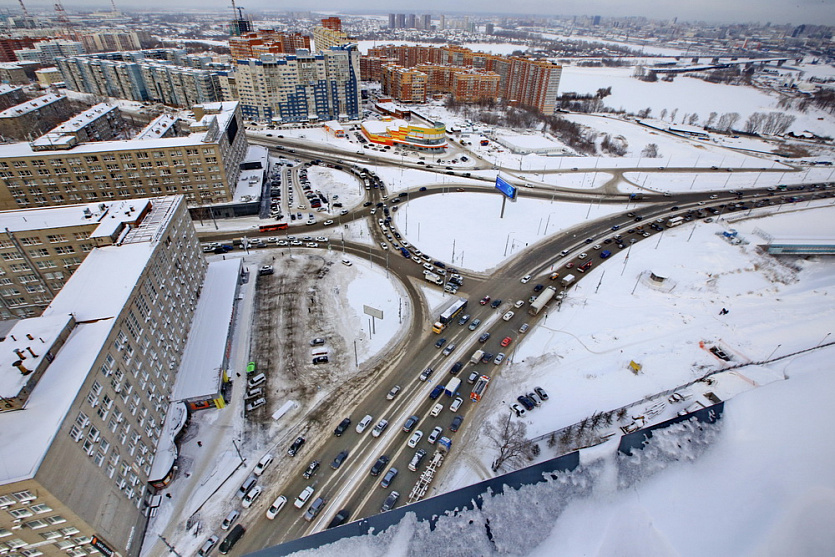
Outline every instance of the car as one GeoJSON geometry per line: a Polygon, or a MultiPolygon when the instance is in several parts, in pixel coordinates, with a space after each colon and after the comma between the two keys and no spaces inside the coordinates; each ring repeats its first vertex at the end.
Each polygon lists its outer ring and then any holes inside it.
{"type": "Polygon", "coordinates": [[[255,486],[247,492],[242,501],[243,508],[249,508],[252,504],[261,494],[264,489],[260,486],[255,486]]]}
{"type": "Polygon", "coordinates": [[[424,449],[418,449],[413,456],[408,466],[408,469],[414,472],[419,467],[421,462],[427,453],[424,449]]]}
{"type": "Polygon", "coordinates": [[[207,556],[215,546],[219,540],[219,536],[213,535],[206,540],[197,553],[198,556],[203,557],[207,556]]]}
{"type": "Polygon", "coordinates": [[[546,391],[540,387],[535,387],[534,391],[538,394],[542,401],[547,401],[549,397],[546,391]]]}
{"type": "Polygon", "coordinates": [[[417,429],[411,436],[408,441],[407,444],[410,448],[414,448],[423,437],[423,432],[417,429]]]}
{"type": "Polygon", "coordinates": [[[328,525],[326,529],[334,528],[343,524],[349,519],[350,515],[350,511],[347,509],[341,509],[334,517],[328,525]]]}
{"type": "Polygon", "coordinates": [[[368,426],[373,421],[373,417],[370,415],[366,415],[357,425],[355,429],[357,433],[363,433],[368,426]]]}
{"type": "Polygon", "coordinates": [[[518,300],[514,303],[514,307],[518,309],[519,308],[520,308],[525,304],[524,300],[518,300]]]}
{"type": "Polygon", "coordinates": [[[435,404],[430,413],[431,416],[436,417],[442,412],[444,407],[442,403],[439,403],[435,404]]]}
{"type": "Polygon", "coordinates": [[[313,486],[307,486],[298,496],[294,503],[294,507],[301,509],[309,498],[313,494],[315,490],[313,486]]]}
{"type": "Polygon", "coordinates": [[[419,421],[420,419],[418,415],[413,415],[405,420],[403,427],[403,431],[408,433],[412,431],[419,421]]]}
{"type": "Polygon", "coordinates": [[[470,316],[469,314],[463,314],[460,319],[459,317],[458,324],[462,326],[467,323],[468,320],[469,322],[470,316]]]}
{"type": "Polygon", "coordinates": [[[526,412],[527,411],[518,404],[514,403],[510,405],[511,410],[514,412],[517,417],[521,417],[525,415],[526,412]]]}
{"type": "Polygon", "coordinates": [[[372,205],[372,202],[368,201],[367,200],[364,204],[363,202],[363,207],[367,207],[372,205]]]}
{"type": "Polygon", "coordinates": [[[388,393],[385,398],[390,401],[394,399],[399,393],[401,391],[401,387],[399,385],[395,385],[388,393]]]}
{"type": "MultiPolygon", "coordinates": [[[[718,195],[717,195],[713,194],[715,195],[711,195],[710,194],[709,199],[717,199],[718,197],[718,195]]],[[[772,188],[768,188],[771,190],[772,190],[772,188]]]]}
{"type": "Polygon", "coordinates": [[[493,300],[490,305],[491,305],[492,308],[497,308],[502,304],[502,300],[500,299],[495,299],[497,300],[493,300]]]}
{"type": "Polygon", "coordinates": [[[246,530],[241,524],[236,525],[219,546],[219,552],[222,554],[228,554],[229,552],[244,534],[246,530]]]}
{"type": "Polygon", "coordinates": [[[386,455],[381,455],[375,463],[370,470],[370,476],[378,476],[382,472],[383,468],[387,465],[389,461],[389,457],[386,455]]]}
{"type": "Polygon", "coordinates": [[[258,476],[262,475],[268,466],[273,462],[274,458],[272,454],[265,454],[259,461],[256,465],[254,472],[255,475],[258,476]]]}
{"type": "Polygon", "coordinates": [[[351,420],[349,416],[341,421],[339,425],[334,429],[334,435],[338,437],[342,435],[347,429],[351,425],[351,420]]]}
{"type": "Polygon", "coordinates": [[[435,347],[439,349],[443,347],[444,346],[446,342],[446,338],[439,338],[435,343],[435,347]]]}
{"type": "Polygon", "coordinates": [[[455,412],[458,410],[463,403],[463,399],[459,397],[456,397],[450,405],[449,407],[450,411],[455,412]]]}
{"type": "Polygon", "coordinates": [[[292,457],[296,455],[302,446],[306,442],[306,438],[300,435],[293,443],[288,450],[288,455],[292,457]]]}
{"type": "Polygon", "coordinates": [[[420,381],[427,381],[434,371],[431,367],[427,367],[420,375],[419,377],[420,381]]]}
{"type": "Polygon", "coordinates": [[[312,477],[320,466],[320,461],[314,459],[303,473],[303,478],[308,479],[312,477]]]}
{"type": "Polygon", "coordinates": [[[388,421],[385,419],[381,419],[377,424],[372,431],[372,437],[379,437],[382,433],[388,426],[388,421]]]}
{"type": "Polygon", "coordinates": [[[445,388],[441,385],[436,385],[432,391],[429,396],[430,399],[433,400],[437,399],[443,392],[445,388]]]}
{"type": "Polygon", "coordinates": [[[501,364],[505,357],[505,353],[499,352],[494,359],[493,362],[494,365],[497,365],[501,364]]]}
{"type": "Polygon", "coordinates": [[[331,465],[331,469],[337,470],[343,463],[349,454],[349,450],[346,449],[342,451],[336,456],[331,465]]]}
{"type": "Polygon", "coordinates": [[[566,269],[570,269],[574,267],[574,263],[573,262],[569,262],[569,263],[565,265],[565,267],[566,269]]]}
{"type": "Polygon", "coordinates": [[[521,278],[520,281],[522,284],[526,284],[527,283],[531,280],[532,276],[528,274],[521,278]]]}
{"type": "Polygon", "coordinates": [[[472,371],[468,376],[467,383],[472,384],[479,378],[480,374],[476,371],[472,371]]]}
{"type": "Polygon", "coordinates": [[[388,250],[388,245],[384,242],[380,242],[380,245],[383,250],[388,250]]]}
{"type": "Polygon", "coordinates": [[[583,252],[584,253],[579,254],[578,258],[580,259],[584,259],[588,257],[587,253],[583,252]]]}
{"type": "Polygon", "coordinates": [[[527,410],[531,410],[535,408],[535,404],[528,397],[524,395],[520,395],[516,400],[527,410]]]}
{"type": "Polygon", "coordinates": [[[386,473],[380,483],[380,487],[385,489],[389,487],[391,483],[398,474],[398,469],[392,466],[386,473]]]}
{"type": "Polygon", "coordinates": [[[456,343],[452,343],[447,346],[447,347],[443,349],[442,354],[444,356],[448,356],[454,351],[456,347],[456,343]]]}
{"type": "Polygon", "coordinates": [[[508,321],[513,318],[513,316],[516,314],[512,311],[509,311],[505,313],[502,318],[504,321],[508,321]]]}
{"type": "Polygon", "coordinates": [[[481,319],[474,319],[467,328],[471,331],[474,331],[481,323],[481,319]]]}
{"type": "Polygon", "coordinates": [[[326,354],[321,356],[317,356],[312,359],[312,362],[314,365],[321,364],[329,363],[329,358],[326,354]]]}
{"type": "Polygon", "coordinates": [[[381,512],[386,512],[392,510],[395,506],[399,498],[399,492],[393,490],[386,499],[381,507],[381,512]]]}
{"type": "Polygon", "coordinates": [[[529,329],[530,327],[528,323],[524,323],[519,329],[518,331],[521,335],[522,334],[526,333],[529,329]]]}
{"type": "Polygon", "coordinates": [[[324,338],[314,338],[309,342],[310,346],[318,346],[322,345],[326,342],[324,338]]]}
{"type": "Polygon", "coordinates": [[[486,305],[491,300],[490,296],[484,296],[480,301],[479,303],[482,305],[486,305]]]}
{"type": "Polygon", "coordinates": [[[457,432],[459,429],[462,423],[464,418],[460,415],[456,415],[453,419],[449,427],[449,430],[453,432],[457,432]]]}
{"type": "Polygon", "coordinates": [[[272,521],[287,503],[287,499],[284,495],[280,495],[270,506],[266,512],[266,518],[272,521]]]}
{"type": "Polygon", "coordinates": [[[435,443],[443,431],[443,430],[440,426],[436,426],[429,435],[427,439],[428,443],[433,444],[435,443]]]}
{"type": "Polygon", "coordinates": [[[508,336],[503,339],[500,344],[501,344],[502,347],[506,347],[510,345],[512,341],[512,338],[508,336]]]}
{"type": "MultiPolygon", "coordinates": [[[[334,224],[334,221],[329,219],[323,222],[323,226],[329,226],[334,224]]],[[[347,213],[347,211],[344,212],[347,213]]]]}
{"type": "Polygon", "coordinates": [[[449,373],[453,375],[455,375],[460,372],[460,371],[463,367],[463,362],[459,361],[454,364],[451,368],[449,373]]]}
{"type": "Polygon", "coordinates": [[[534,288],[534,292],[537,293],[543,290],[544,286],[545,285],[540,284],[536,284],[534,288]]]}
{"type": "Polygon", "coordinates": [[[226,516],[223,520],[221,524],[222,530],[228,530],[235,522],[240,516],[240,511],[236,510],[231,510],[226,516]]]}
{"type": "Polygon", "coordinates": [[[489,352],[486,352],[482,355],[481,362],[486,364],[493,360],[495,355],[494,354],[489,352]]]}
{"type": "Polygon", "coordinates": [[[327,501],[322,497],[317,497],[315,501],[311,505],[306,512],[303,518],[308,522],[313,520],[321,511],[324,507],[327,501]]]}
{"type": "Polygon", "coordinates": [[[530,392],[525,395],[538,407],[541,406],[542,401],[539,398],[534,392],[530,392]]]}
{"type": "Polygon", "coordinates": [[[600,244],[597,244],[593,246],[594,251],[595,250],[599,250],[603,248],[602,247],[600,244]]]}
{"type": "Polygon", "coordinates": [[[488,341],[492,333],[486,332],[485,332],[480,335],[478,342],[483,343],[487,342],[487,339],[488,341]]]}

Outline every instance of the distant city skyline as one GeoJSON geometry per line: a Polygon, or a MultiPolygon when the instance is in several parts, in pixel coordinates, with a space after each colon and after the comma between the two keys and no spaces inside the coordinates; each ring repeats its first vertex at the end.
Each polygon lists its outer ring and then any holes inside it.
{"type": "MultiPolygon", "coordinates": [[[[675,0],[566,0],[557,4],[539,0],[519,0],[513,4],[514,10],[511,14],[506,3],[495,0],[464,0],[455,4],[452,12],[448,2],[437,0],[418,2],[370,0],[340,4],[336,11],[332,2],[314,1],[303,4],[295,2],[278,3],[267,0],[243,0],[239,3],[248,11],[314,11],[351,14],[424,13],[462,15],[469,13],[473,15],[530,16],[564,16],[643,17],[656,20],[703,21],[713,23],[754,23],[835,25],[835,0],[796,0],[790,3],[779,0],[761,0],[753,10],[750,3],[739,0],[703,0],[692,3],[682,3],[675,0]]],[[[128,11],[158,9],[175,12],[168,0],[146,0],[140,5],[122,0],[116,0],[117,9],[128,11]]],[[[67,0],[62,3],[69,12],[76,10],[111,10],[110,0],[80,1],[67,0]]],[[[176,4],[180,10],[210,9],[216,11],[232,7],[229,0],[208,4],[199,0],[182,0],[176,4]]],[[[53,2],[24,0],[30,10],[52,10],[53,2]]]]}

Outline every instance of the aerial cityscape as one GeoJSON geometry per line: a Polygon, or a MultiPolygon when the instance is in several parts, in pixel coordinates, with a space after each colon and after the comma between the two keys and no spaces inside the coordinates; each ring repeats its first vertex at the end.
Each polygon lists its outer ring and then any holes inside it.
{"type": "Polygon", "coordinates": [[[19,0],[0,9],[0,343],[6,356],[0,376],[0,555],[11,557],[369,555],[827,555],[835,541],[835,487],[831,358],[835,352],[835,15],[830,5],[661,7],[652,14],[644,3],[479,5],[282,6],[238,0],[217,4],[35,3],[19,0]]]}

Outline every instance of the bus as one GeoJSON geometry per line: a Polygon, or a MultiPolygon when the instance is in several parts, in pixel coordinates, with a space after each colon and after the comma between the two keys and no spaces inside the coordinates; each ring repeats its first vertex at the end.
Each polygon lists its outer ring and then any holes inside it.
{"type": "Polygon", "coordinates": [[[446,328],[447,324],[456,318],[467,306],[468,300],[465,298],[459,298],[453,301],[440,315],[438,321],[433,324],[433,331],[437,334],[441,333],[446,328]]]}
{"type": "Polygon", "coordinates": [[[289,225],[285,221],[280,223],[270,224],[266,225],[262,225],[258,228],[260,232],[270,232],[284,230],[288,229],[289,225]]]}

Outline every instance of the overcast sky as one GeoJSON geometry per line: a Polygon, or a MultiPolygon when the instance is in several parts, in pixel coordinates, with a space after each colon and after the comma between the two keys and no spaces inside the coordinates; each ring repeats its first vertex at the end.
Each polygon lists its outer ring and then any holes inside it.
{"type": "MultiPolygon", "coordinates": [[[[683,21],[740,22],[760,22],[835,25],[835,0],[703,0],[689,1],[683,0],[517,0],[510,4],[503,0],[462,0],[452,3],[448,0],[350,0],[339,2],[332,0],[238,0],[236,4],[250,10],[296,10],[300,11],[313,10],[331,11],[342,10],[346,13],[431,13],[435,15],[461,13],[507,13],[511,5],[516,14],[561,15],[642,16],[654,19],[671,19],[675,17],[683,21]],[[455,12],[448,11],[453,5],[455,12]]],[[[179,0],[173,3],[169,0],[115,0],[116,6],[122,10],[160,8],[173,11],[175,7],[220,10],[231,5],[230,0],[179,0]]],[[[98,7],[110,9],[109,0],[63,0],[64,8],[69,10],[98,7]]],[[[52,7],[52,2],[23,0],[34,9],[52,7]]]]}

